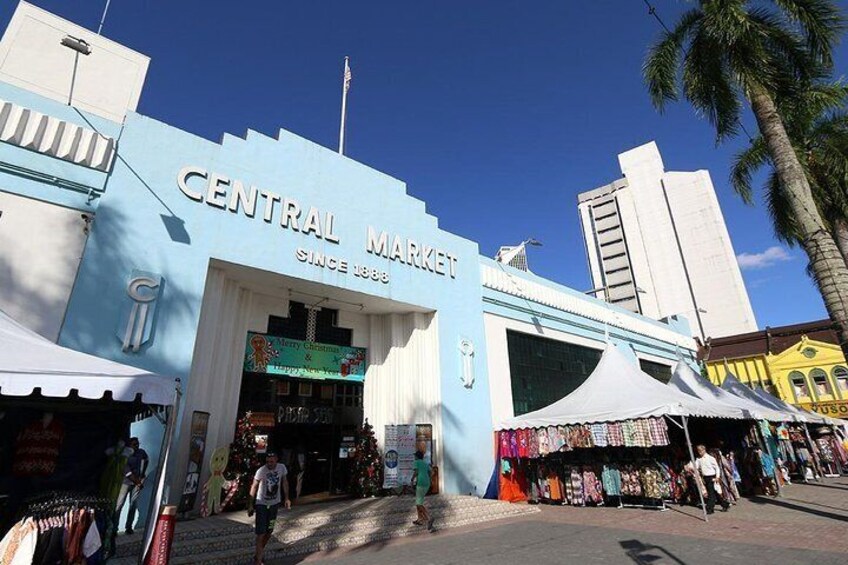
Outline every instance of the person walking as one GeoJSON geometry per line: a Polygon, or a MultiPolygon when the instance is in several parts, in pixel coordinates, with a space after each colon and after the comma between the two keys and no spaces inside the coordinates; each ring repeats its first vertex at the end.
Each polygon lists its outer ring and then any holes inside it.
{"type": "MultiPolygon", "coordinates": [[[[697,472],[699,472],[704,482],[708,497],[706,503],[706,510],[707,514],[713,514],[717,497],[716,488],[716,483],[720,472],[720,468],[715,458],[707,452],[705,445],[702,444],[697,446],[698,457],[695,463],[697,472]]],[[[730,504],[723,499],[720,499],[720,503],[724,511],[728,511],[730,504]]]]}
{"type": "Polygon", "coordinates": [[[136,515],[139,495],[143,487],[149,461],[149,457],[145,450],[141,449],[137,436],[129,439],[128,447],[133,451],[128,457],[124,467],[124,473],[116,504],[115,515],[115,530],[120,518],[120,514],[125,503],[129,498],[129,507],[125,527],[125,534],[133,534],[133,527],[136,515]]]}
{"type": "Polygon", "coordinates": [[[266,457],[266,464],[259,468],[256,472],[250,489],[248,503],[248,515],[256,514],[255,525],[256,542],[255,565],[263,565],[264,551],[274,529],[279,506],[281,502],[281,486],[283,491],[285,508],[290,510],[289,487],[287,477],[287,470],[284,464],[278,462],[278,456],[273,452],[267,452],[266,457]]]}
{"type": "Polygon", "coordinates": [[[427,509],[424,505],[424,498],[429,491],[431,486],[431,467],[424,459],[424,453],[420,450],[415,452],[415,456],[412,481],[415,487],[415,501],[417,513],[417,519],[412,523],[419,526],[426,524],[429,531],[434,531],[434,520],[427,509]]]}

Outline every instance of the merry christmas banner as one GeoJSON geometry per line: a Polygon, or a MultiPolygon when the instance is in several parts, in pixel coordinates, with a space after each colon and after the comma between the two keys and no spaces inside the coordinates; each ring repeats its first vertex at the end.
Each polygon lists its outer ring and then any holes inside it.
{"type": "Polygon", "coordinates": [[[366,349],[362,348],[341,346],[303,341],[249,332],[247,340],[244,367],[245,371],[252,372],[285,375],[293,377],[321,380],[333,379],[357,382],[363,382],[366,370],[366,349]]]}

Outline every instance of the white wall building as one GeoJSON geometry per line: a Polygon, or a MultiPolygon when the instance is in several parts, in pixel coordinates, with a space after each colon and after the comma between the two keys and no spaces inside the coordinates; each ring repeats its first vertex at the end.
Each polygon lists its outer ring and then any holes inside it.
{"type": "Polygon", "coordinates": [[[708,171],[666,172],[656,143],[651,142],[618,155],[623,178],[578,196],[578,205],[593,285],[600,289],[598,296],[627,309],[658,319],[681,314],[693,321],[693,334],[702,337],[716,337],[755,331],[757,326],[722,213],[708,171]]]}

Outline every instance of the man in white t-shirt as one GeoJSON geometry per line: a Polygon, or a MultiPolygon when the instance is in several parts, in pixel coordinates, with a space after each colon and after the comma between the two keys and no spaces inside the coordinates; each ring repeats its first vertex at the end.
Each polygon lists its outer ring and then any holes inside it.
{"type": "MultiPolygon", "coordinates": [[[[715,482],[719,479],[720,473],[720,468],[717,461],[712,455],[708,454],[705,445],[698,445],[697,448],[698,457],[695,462],[696,469],[702,477],[707,491],[708,497],[706,503],[706,513],[711,515],[714,511],[717,496],[715,488],[715,482]]],[[[729,503],[721,499],[721,505],[724,511],[729,510],[729,503]]]]}
{"type": "Polygon", "coordinates": [[[259,468],[256,473],[250,489],[249,503],[253,506],[248,510],[250,515],[255,508],[256,518],[255,522],[256,544],[255,564],[259,565],[263,563],[264,551],[274,529],[279,505],[281,501],[281,487],[284,495],[284,503],[287,510],[291,508],[286,466],[278,462],[277,454],[269,451],[266,456],[266,464],[259,468]]]}

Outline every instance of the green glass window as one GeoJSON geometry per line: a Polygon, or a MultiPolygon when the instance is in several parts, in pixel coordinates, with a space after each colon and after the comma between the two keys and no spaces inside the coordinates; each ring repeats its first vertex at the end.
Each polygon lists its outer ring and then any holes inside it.
{"type": "Polygon", "coordinates": [[[642,359],[640,359],[639,363],[641,370],[666,385],[670,380],[672,376],[672,371],[670,366],[642,359]]]}
{"type": "Polygon", "coordinates": [[[507,331],[507,337],[514,412],[516,416],[542,408],[555,402],[570,393],[581,385],[598,364],[602,351],[513,331],[507,331]]]}

